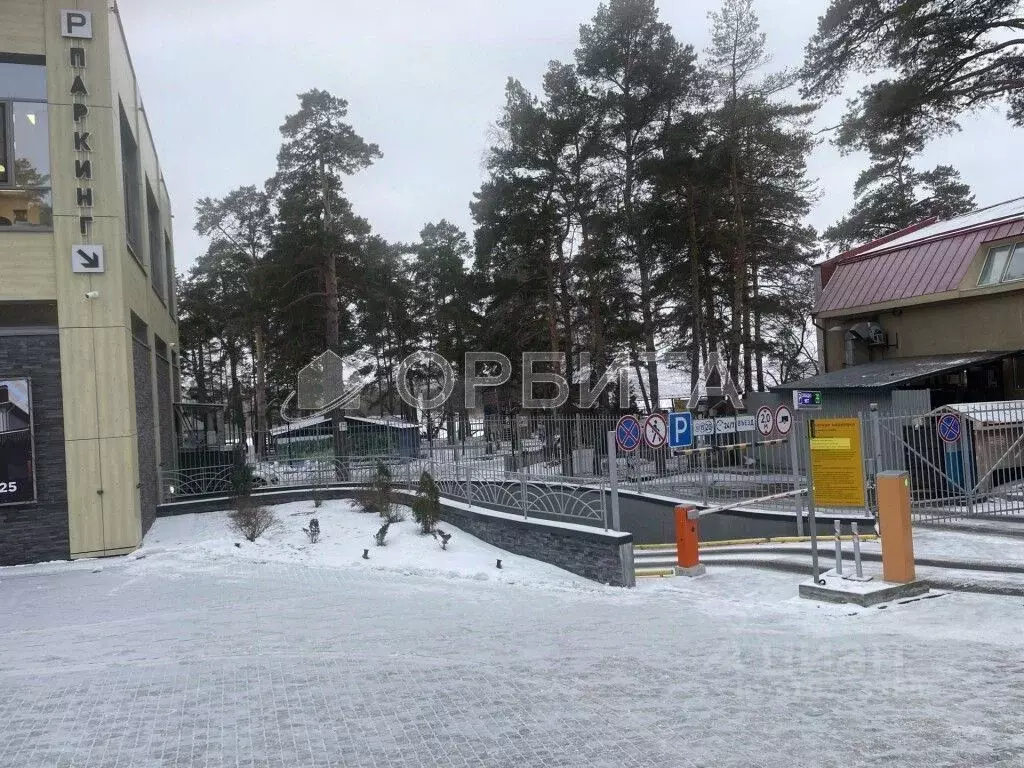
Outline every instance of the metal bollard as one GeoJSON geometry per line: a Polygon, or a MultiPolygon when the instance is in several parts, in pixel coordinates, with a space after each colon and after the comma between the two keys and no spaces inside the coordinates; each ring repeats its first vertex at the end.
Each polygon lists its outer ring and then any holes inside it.
{"type": "Polygon", "coordinates": [[[835,519],[834,523],[835,541],[835,559],[836,563],[835,568],[836,575],[843,576],[842,552],[841,531],[841,521],[835,519]]]}
{"type": "Polygon", "coordinates": [[[853,542],[855,566],[855,575],[858,580],[863,579],[863,573],[860,546],[860,537],[857,522],[852,522],[851,527],[853,542]]]}

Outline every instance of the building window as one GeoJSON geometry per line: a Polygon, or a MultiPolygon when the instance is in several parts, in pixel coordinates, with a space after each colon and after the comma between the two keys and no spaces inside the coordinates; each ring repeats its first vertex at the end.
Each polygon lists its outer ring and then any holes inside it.
{"type": "Polygon", "coordinates": [[[138,146],[133,137],[127,117],[122,106],[120,113],[122,176],[124,194],[126,239],[130,252],[141,262],[141,239],[142,217],[140,186],[140,171],[138,146]]]}
{"type": "Polygon", "coordinates": [[[26,379],[0,380],[0,505],[33,502],[36,497],[35,487],[33,431],[30,382],[26,379]]]}
{"type": "Polygon", "coordinates": [[[1024,242],[993,247],[989,251],[978,282],[979,286],[991,285],[1024,279],[1024,242]]]}
{"type": "Polygon", "coordinates": [[[52,206],[50,184],[49,137],[44,64],[17,63],[0,60],[0,229],[50,229],[52,225],[52,206]]]}
{"type": "Polygon", "coordinates": [[[164,252],[166,268],[167,290],[167,300],[170,313],[172,318],[176,320],[176,300],[175,269],[171,239],[167,234],[164,234],[164,252]]]}
{"type": "Polygon", "coordinates": [[[160,211],[157,201],[147,180],[146,187],[149,257],[151,281],[154,290],[163,300],[165,293],[163,241],[160,211]]]}

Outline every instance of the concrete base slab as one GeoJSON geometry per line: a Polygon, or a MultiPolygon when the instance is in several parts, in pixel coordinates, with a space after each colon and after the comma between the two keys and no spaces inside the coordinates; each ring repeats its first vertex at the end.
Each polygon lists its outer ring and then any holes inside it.
{"type": "Polygon", "coordinates": [[[695,565],[697,566],[687,567],[675,566],[674,571],[676,576],[682,576],[695,577],[704,575],[706,572],[706,567],[702,564],[695,565]]]}
{"type": "Polygon", "coordinates": [[[921,595],[929,591],[928,583],[921,581],[915,581],[907,583],[891,583],[875,579],[868,581],[852,581],[830,572],[822,576],[823,583],[804,582],[799,585],[799,595],[804,598],[834,603],[853,604],[865,607],[921,595]]]}

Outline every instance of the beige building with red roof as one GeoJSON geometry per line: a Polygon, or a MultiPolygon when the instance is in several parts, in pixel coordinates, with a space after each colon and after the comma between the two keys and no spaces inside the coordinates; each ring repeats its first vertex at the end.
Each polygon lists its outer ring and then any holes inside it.
{"type": "Polygon", "coordinates": [[[1018,198],[944,221],[930,219],[834,257],[817,266],[819,290],[814,320],[818,327],[819,355],[823,375],[785,385],[813,389],[900,388],[930,391],[932,408],[946,403],[1024,398],[1024,233],[1024,198],[1018,198]]]}

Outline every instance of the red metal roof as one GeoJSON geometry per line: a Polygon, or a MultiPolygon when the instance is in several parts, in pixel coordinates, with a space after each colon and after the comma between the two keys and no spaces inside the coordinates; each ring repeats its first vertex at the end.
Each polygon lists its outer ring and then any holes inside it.
{"type": "Polygon", "coordinates": [[[1024,233],[1024,199],[1018,199],[942,222],[926,221],[847,252],[821,265],[821,272],[824,285],[817,309],[819,313],[855,308],[951,291],[959,286],[980,246],[985,243],[1024,233]]]}

